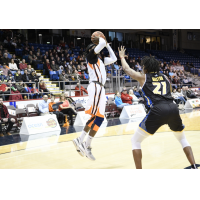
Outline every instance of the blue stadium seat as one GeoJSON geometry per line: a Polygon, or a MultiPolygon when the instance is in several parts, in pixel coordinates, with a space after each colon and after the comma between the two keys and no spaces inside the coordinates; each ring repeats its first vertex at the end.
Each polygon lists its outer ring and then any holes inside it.
{"type": "Polygon", "coordinates": [[[37,64],[37,69],[39,70],[43,70],[43,64],[37,64]]]}

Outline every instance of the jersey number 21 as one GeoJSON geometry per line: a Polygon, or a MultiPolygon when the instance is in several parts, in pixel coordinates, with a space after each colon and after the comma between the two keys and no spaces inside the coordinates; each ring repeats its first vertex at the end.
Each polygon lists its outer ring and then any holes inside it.
{"type": "Polygon", "coordinates": [[[156,85],[156,87],[153,91],[154,94],[165,95],[166,95],[166,82],[154,82],[152,83],[155,87],[156,85]]]}

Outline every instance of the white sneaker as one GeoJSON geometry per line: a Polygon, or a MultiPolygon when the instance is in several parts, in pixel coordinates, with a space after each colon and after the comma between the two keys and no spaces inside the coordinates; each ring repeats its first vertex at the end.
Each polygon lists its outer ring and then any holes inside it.
{"type": "Polygon", "coordinates": [[[83,142],[79,147],[82,152],[84,152],[85,156],[92,161],[95,161],[96,160],[94,156],[92,155],[91,150],[93,148],[89,147],[86,147],[86,142],[83,142]]]}
{"type": "Polygon", "coordinates": [[[84,156],[84,151],[83,151],[80,149],[81,143],[79,138],[75,138],[77,139],[72,140],[74,145],[76,149],[80,156],[81,155],[83,158],[84,156]]]}

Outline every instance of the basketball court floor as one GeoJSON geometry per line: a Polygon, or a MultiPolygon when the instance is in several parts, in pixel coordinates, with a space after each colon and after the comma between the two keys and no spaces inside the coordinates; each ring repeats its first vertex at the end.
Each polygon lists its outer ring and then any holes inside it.
{"type": "MultiPolygon", "coordinates": [[[[5,136],[4,138],[0,138],[0,168],[3,169],[135,169],[135,167],[132,155],[131,138],[142,119],[132,120],[108,119],[108,123],[101,128],[92,143],[93,154],[96,158],[96,161],[90,161],[85,157],[81,157],[76,151],[72,141],[75,138],[80,135],[80,133],[83,127],[76,127],[62,128],[61,134],[57,135],[51,134],[40,134],[29,136],[15,134],[12,136],[5,136]]],[[[154,136],[150,136],[142,142],[143,160],[143,169],[183,169],[190,166],[180,145],[166,124],[160,128],[154,136]]],[[[195,109],[192,111],[182,111],[181,117],[185,126],[185,134],[193,150],[195,158],[197,164],[200,164],[200,109],[195,109]]]]}

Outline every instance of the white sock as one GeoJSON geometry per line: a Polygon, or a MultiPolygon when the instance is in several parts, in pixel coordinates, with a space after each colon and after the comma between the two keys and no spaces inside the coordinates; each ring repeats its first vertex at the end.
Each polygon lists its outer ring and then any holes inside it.
{"type": "Polygon", "coordinates": [[[85,137],[87,134],[88,133],[83,130],[79,138],[81,143],[83,142],[85,137]]]}
{"type": "Polygon", "coordinates": [[[91,145],[91,144],[93,137],[89,135],[87,138],[86,143],[86,147],[92,146],[91,145]]]}

